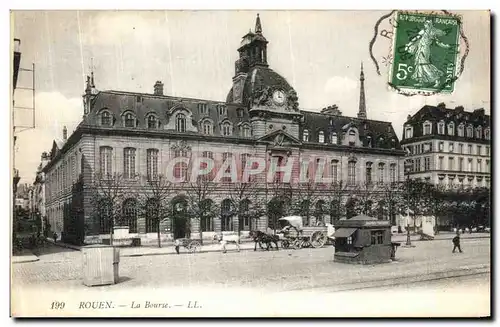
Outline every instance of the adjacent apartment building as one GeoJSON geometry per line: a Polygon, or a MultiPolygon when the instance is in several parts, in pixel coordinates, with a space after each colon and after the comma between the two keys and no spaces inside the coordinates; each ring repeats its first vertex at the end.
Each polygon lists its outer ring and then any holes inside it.
{"type": "Polygon", "coordinates": [[[409,116],[404,126],[404,134],[401,142],[402,146],[407,152],[410,163],[409,176],[413,179],[420,179],[449,188],[461,188],[490,187],[491,153],[491,143],[490,116],[485,114],[485,109],[476,109],[472,111],[465,111],[464,107],[447,108],[443,102],[435,106],[424,105],[414,116],[409,116]]]}

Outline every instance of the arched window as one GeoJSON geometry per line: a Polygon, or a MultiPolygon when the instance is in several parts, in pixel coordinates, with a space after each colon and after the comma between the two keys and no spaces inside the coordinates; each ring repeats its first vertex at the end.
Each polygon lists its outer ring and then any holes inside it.
{"type": "Polygon", "coordinates": [[[309,133],[307,129],[306,128],[303,132],[303,140],[304,142],[308,142],[309,140],[309,133]]]}
{"type": "Polygon", "coordinates": [[[367,162],[366,165],[366,172],[365,181],[367,185],[371,185],[372,183],[372,162],[367,162]]]}
{"type": "Polygon", "coordinates": [[[249,213],[251,201],[247,199],[243,199],[240,203],[239,208],[240,229],[241,230],[247,231],[251,230],[251,221],[249,213]]]}
{"type": "Polygon", "coordinates": [[[158,225],[160,218],[160,204],[158,200],[154,198],[149,198],[146,203],[146,233],[157,233],[158,231],[158,225]]]}
{"type": "Polygon", "coordinates": [[[112,204],[110,200],[104,198],[99,201],[99,220],[100,226],[99,233],[102,234],[109,234],[111,230],[113,225],[112,216],[112,204]]]}
{"type": "Polygon", "coordinates": [[[331,137],[331,143],[334,144],[338,144],[338,137],[336,132],[332,132],[331,137]]]}
{"type": "Polygon", "coordinates": [[[203,134],[207,135],[211,135],[213,130],[213,127],[211,122],[207,120],[205,120],[202,125],[203,130],[203,134]]]}
{"type": "MultiPolygon", "coordinates": [[[[187,180],[188,166],[186,162],[182,161],[181,162],[177,162],[174,166],[174,178],[178,179],[183,178],[185,179],[183,180],[187,180]]],[[[188,154],[186,150],[175,150],[174,153],[174,158],[187,158],[188,154]]]]}
{"type": "Polygon", "coordinates": [[[226,199],[222,201],[221,206],[221,231],[231,231],[233,230],[231,201],[230,199],[226,199]]]}
{"type": "Polygon", "coordinates": [[[103,146],[101,147],[100,148],[100,173],[103,178],[105,178],[111,175],[112,173],[112,160],[113,148],[112,148],[108,146],[103,146]]]}
{"type": "Polygon", "coordinates": [[[432,124],[430,122],[426,121],[425,123],[424,121],[423,128],[423,135],[428,135],[432,134],[432,124]]]}
{"type": "Polygon", "coordinates": [[[124,148],[124,171],[123,169],[125,179],[131,179],[135,178],[136,174],[135,167],[136,149],[134,148],[124,148]]]}
{"type": "Polygon", "coordinates": [[[101,114],[101,125],[104,126],[112,126],[112,117],[110,113],[111,112],[104,110],[101,114]]]}
{"type": "Polygon", "coordinates": [[[413,137],[413,128],[411,126],[407,126],[406,128],[405,126],[405,139],[408,139],[413,137]]]}
{"type": "Polygon", "coordinates": [[[156,116],[151,114],[151,115],[148,116],[147,121],[147,125],[148,129],[157,129],[159,125],[158,123],[159,123],[157,118],[156,116]]]}
{"type": "Polygon", "coordinates": [[[148,180],[156,180],[158,176],[158,166],[159,150],[157,149],[147,149],[147,174],[148,180]]]}
{"type": "Polygon", "coordinates": [[[124,115],[124,126],[130,128],[135,127],[136,124],[135,117],[132,113],[129,112],[124,115]]]}
{"type": "Polygon", "coordinates": [[[323,131],[319,131],[318,138],[319,143],[324,143],[324,133],[323,131]]]}
{"type": "Polygon", "coordinates": [[[464,137],[464,125],[462,124],[461,123],[458,127],[458,136],[460,137],[464,137]]]}
{"type": "Polygon", "coordinates": [[[354,146],[356,141],[356,131],[352,129],[349,132],[349,146],[354,146]]]}
{"type": "Polygon", "coordinates": [[[356,161],[354,160],[350,160],[348,163],[348,184],[351,185],[355,185],[356,183],[356,161]]]}
{"type": "Polygon", "coordinates": [[[250,137],[251,135],[251,130],[249,126],[247,125],[243,125],[242,132],[242,136],[245,137],[250,137]]]}
{"type": "Polygon", "coordinates": [[[332,161],[331,159],[331,171],[332,179],[333,183],[337,183],[338,179],[338,169],[339,162],[337,159],[333,159],[332,161]]]}
{"type": "Polygon", "coordinates": [[[130,199],[126,199],[123,203],[122,210],[123,219],[125,223],[129,226],[129,233],[137,233],[137,203],[136,199],[132,198],[128,198],[130,199]]]}
{"type": "Polygon", "coordinates": [[[472,125],[469,125],[467,128],[467,136],[468,138],[472,138],[473,136],[473,129],[472,125]]]}
{"type": "Polygon", "coordinates": [[[202,212],[201,213],[201,221],[200,219],[201,228],[202,232],[212,231],[214,230],[213,219],[213,201],[210,199],[205,199],[201,201],[200,206],[202,212]]]}
{"type": "Polygon", "coordinates": [[[448,135],[449,135],[453,136],[455,131],[455,126],[453,122],[450,122],[448,125],[448,135]]]}
{"type": "Polygon", "coordinates": [[[490,129],[488,128],[487,127],[484,131],[484,135],[486,140],[490,140],[490,129]]]}
{"type": "Polygon", "coordinates": [[[232,134],[231,131],[231,124],[228,122],[224,122],[222,125],[222,135],[225,136],[230,136],[232,134]]]}
{"type": "Polygon", "coordinates": [[[482,128],[483,127],[479,126],[476,129],[476,138],[481,139],[482,139],[482,128]]]}
{"type": "Polygon", "coordinates": [[[185,132],[186,130],[186,116],[182,113],[178,113],[176,117],[176,131],[181,132],[185,132]]]}
{"type": "Polygon", "coordinates": [[[440,121],[438,124],[438,134],[443,135],[444,135],[445,131],[444,130],[445,125],[444,121],[440,121]]]}

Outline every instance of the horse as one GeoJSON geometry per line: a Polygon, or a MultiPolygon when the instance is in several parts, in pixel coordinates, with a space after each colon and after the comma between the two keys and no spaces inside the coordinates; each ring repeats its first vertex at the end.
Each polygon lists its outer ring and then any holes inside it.
{"type": "Polygon", "coordinates": [[[254,241],[255,242],[254,251],[256,251],[257,243],[265,243],[267,247],[266,248],[267,252],[271,247],[272,249],[272,244],[270,243],[274,243],[276,246],[276,250],[279,250],[278,244],[279,238],[279,236],[275,235],[268,234],[261,231],[250,231],[249,235],[254,241]]]}
{"type": "Polygon", "coordinates": [[[226,248],[226,244],[228,243],[235,244],[237,248],[237,251],[240,252],[240,245],[239,247],[240,238],[238,235],[234,234],[227,235],[221,234],[214,234],[213,239],[215,241],[219,242],[221,245],[221,249],[223,253],[227,252],[226,248]]]}

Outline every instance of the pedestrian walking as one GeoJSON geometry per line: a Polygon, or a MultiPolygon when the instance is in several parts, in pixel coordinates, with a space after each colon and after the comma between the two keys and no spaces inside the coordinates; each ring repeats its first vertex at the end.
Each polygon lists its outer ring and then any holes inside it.
{"type": "Polygon", "coordinates": [[[460,235],[458,231],[457,230],[457,235],[454,237],[452,241],[454,245],[452,253],[455,253],[455,251],[458,247],[459,252],[462,253],[462,251],[460,245],[460,235]]]}

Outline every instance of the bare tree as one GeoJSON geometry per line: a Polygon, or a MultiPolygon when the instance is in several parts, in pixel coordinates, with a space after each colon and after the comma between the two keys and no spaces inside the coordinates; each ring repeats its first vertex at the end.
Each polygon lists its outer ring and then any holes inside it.
{"type": "Polygon", "coordinates": [[[199,223],[199,234],[200,242],[203,243],[203,235],[202,220],[212,219],[217,216],[220,207],[210,199],[218,186],[213,182],[201,175],[195,182],[187,183],[183,186],[187,197],[187,210],[191,218],[197,220],[199,223]]]}
{"type": "Polygon", "coordinates": [[[358,202],[359,208],[355,211],[359,211],[362,214],[369,216],[374,216],[374,203],[376,198],[375,193],[375,187],[374,183],[365,182],[357,185],[356,190],[358,195],[358,199],[357,204],[358,202]]]}
{"type": "Polygon", "coordinates": [[[320,190],[317,184],[313,180],[309,180],[302,183],[298,183],[297,187],[293,190],[291,203],[292,207],[292,213],[303,216],[303,222],[305,226],[310,225],[310,220],[311,216],[314,212],[314,208],[313,206],[316,202],[320,195],[320,190]]]}
{"type": "Polygon", "coordinates": [[[396,223],[394,218],[399,211],[398,208],[398,204],[401,200],[402,193],[401,184],[396,182],[390,182],[379,185],[380,191],[379,196],[378,215],[380,220],[382,216],[383,217],[388,216],[390,221],[392,225],[395,225],[396,223]]]}
{"type": "Polygon", "coordinates": [[[255,179],[250,179],[246,182],[243,181],[232,183],[227,187],[227,197],[230,201],[232,210],[238,215],[238,236],[241,236],[241,232],[244,219],[246,217],[251,219],[260,217],[264,211],[265,203],[261,194],[260,193],[259,185],[255,179]]]}
{"type": "MultiPolygon", "coordinates": [[[[92,192],[91,202],[93,203],[94,212],[95,216],[104,221],[109,228],[110,238],[110,245],[113,245],[113,229],[115,224],[120,225],[128,224],[128,222],[123,221],[122,206],[125,196],[125,192],[124,188],[125,180],[121,173],[106,174],[96,173],[91,184],[92,192]]],[[[126,193],[130,193],[129,189],[126,193]]]]}
{"type": "Polygon", "coordinates": [[[265,184],[266,198],[270,201],[266,204],[267,208],[267,213],[270,217],[273,231],[276,233],[276,229],[278,216],[283,216],[288,214],[290,205],[293,197],[293,193],[294,189],[290,183],[284,183],[278,179],[274,179],[273,181],[265,184]]]}
{"type": "Polygon", "coordinates": [[[152,224],[155,228],[157,232],[158,247],[161,248],[161,231],[160,226],[162,221],[171,216],[172,209],[170,204],[170,200],[174,190],[174,184],[170,182],[166,176],[162,175],[151,176],[145,175],[141,177],[140,209],[144,216],[152,219],[152,224]]]}
{"type": "Polygon", "coordinates": [[[335,181],[330,184],[328,188],[324,194],[328,202],[328,211],[331,218],[331,224],[338,220],[342,217],[346,215],[345,208],[343,204],[343,200],[346,195],[346,191],[347,189],[346,184],[342,181],[335,181]]]}

